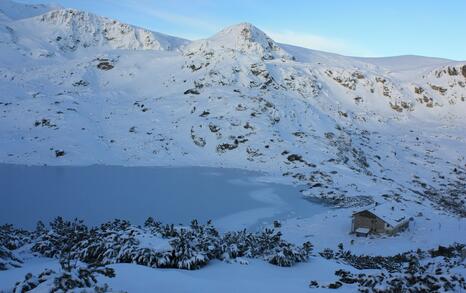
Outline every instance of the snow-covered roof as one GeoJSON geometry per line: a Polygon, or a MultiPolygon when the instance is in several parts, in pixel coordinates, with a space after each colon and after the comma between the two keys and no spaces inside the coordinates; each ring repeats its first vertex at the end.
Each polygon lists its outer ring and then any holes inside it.
{"type": "Polygon", "coordinates": [[[362,212],[367,211],[375,215],[393,227],[397,226],[405,221],[409,218],[405,210],[398,207],[394,205],[388,204],[381,204],[356,212],[355,214],[362,212]]]}

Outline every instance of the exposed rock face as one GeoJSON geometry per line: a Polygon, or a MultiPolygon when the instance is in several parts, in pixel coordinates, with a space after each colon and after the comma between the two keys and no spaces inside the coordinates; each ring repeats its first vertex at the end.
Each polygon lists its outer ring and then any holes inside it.
{"type": "Polygon", "coordinates": [[[462,74],[466,79],[466,66],[465,64],[462,68],[462,74]]]}

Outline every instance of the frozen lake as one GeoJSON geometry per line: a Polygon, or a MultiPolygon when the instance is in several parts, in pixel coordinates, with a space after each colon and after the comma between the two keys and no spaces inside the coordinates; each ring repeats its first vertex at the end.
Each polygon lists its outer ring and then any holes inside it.
{"type": "Polygon", "coordinates": [[[0,224],[9,223],[26,228],[33,228],[39,219],[46,222],[60,215],[66,218],[78,218],[93,226],[115,218],[127,219],[136,224],[142,224],[147,217],[151,216],[165,223],[186,223],[195,218],[203,222],[212,219],[215,225],[222,229],[258,228],[261,223],[290,217],[307,216],[324,211],[325,207],[304,200],[296,187],[277,184],[260,182],[259,178],[261,174],[242,170],[199,167],[166,167],[70,166],[29,166],[0,164],[0,224]]]}

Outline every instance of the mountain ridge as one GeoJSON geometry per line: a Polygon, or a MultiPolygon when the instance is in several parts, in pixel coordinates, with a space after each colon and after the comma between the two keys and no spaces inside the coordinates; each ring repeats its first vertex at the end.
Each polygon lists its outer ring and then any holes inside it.
{"type": "Polygon", "coordinates": [[[67,11],[82,15],[91,15],[99,18],[104,19],[135,28],[144,30],[170,38],[177,39],[184,43],[177,47],[185,46],[193,42],[205,40],[213,40],[217,39],[223,35],[230,36],[232,32],[237,37],[241,35],[240,30],[252,32],[253,39],[259,37],[262,46],[267,47],[270,40],[270,46],[274,46],[276,51],[281,46],[293,47],[312,51],[316,53],[322,53],[357,59],[371,63],[375,61],[386,61],[390,59],[404,59],[408,58],[423,59],[427,62],[438,64],[448,62],[466,62],[465,60],[453,60],[437,57],[432,57],[417,55],[406,55],[379,57],[363,57],[343,55],[336,53],[331,53],[298,46],[289,44],[278,44],[261,30],[251,23],[243,22],[231,25],[224,28],[212,36],[205,39],[197,40],[192,41],[158,32],[151,31],[132,24],[125,24],[107,17],[98,16],[93,13],[71,8],[65,8],[59,5],[41,4],[26,4],[8,0],[3,0],[3,3],[0,7],[0,14],[3,10],[3,15],[13,14],[11,19],[7,19],[4,21],[13,21],[35,17],[46,14],[53,11],[67,11]],[[4,12],[9,11],[9,13],[4,12]]]}

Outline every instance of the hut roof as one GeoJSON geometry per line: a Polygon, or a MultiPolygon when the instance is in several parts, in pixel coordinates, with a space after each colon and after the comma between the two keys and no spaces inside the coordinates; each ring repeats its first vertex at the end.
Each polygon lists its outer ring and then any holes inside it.
{"type": "Polygon", "coordinates": [[[364,212],[369,212],[373,214],[378,217],[391,226],[394,227],[406,221],[408,218],[404,210],[392,205],[386,204],[381,204],[373,207],[356,212],[354,215],[364,212]]]}

